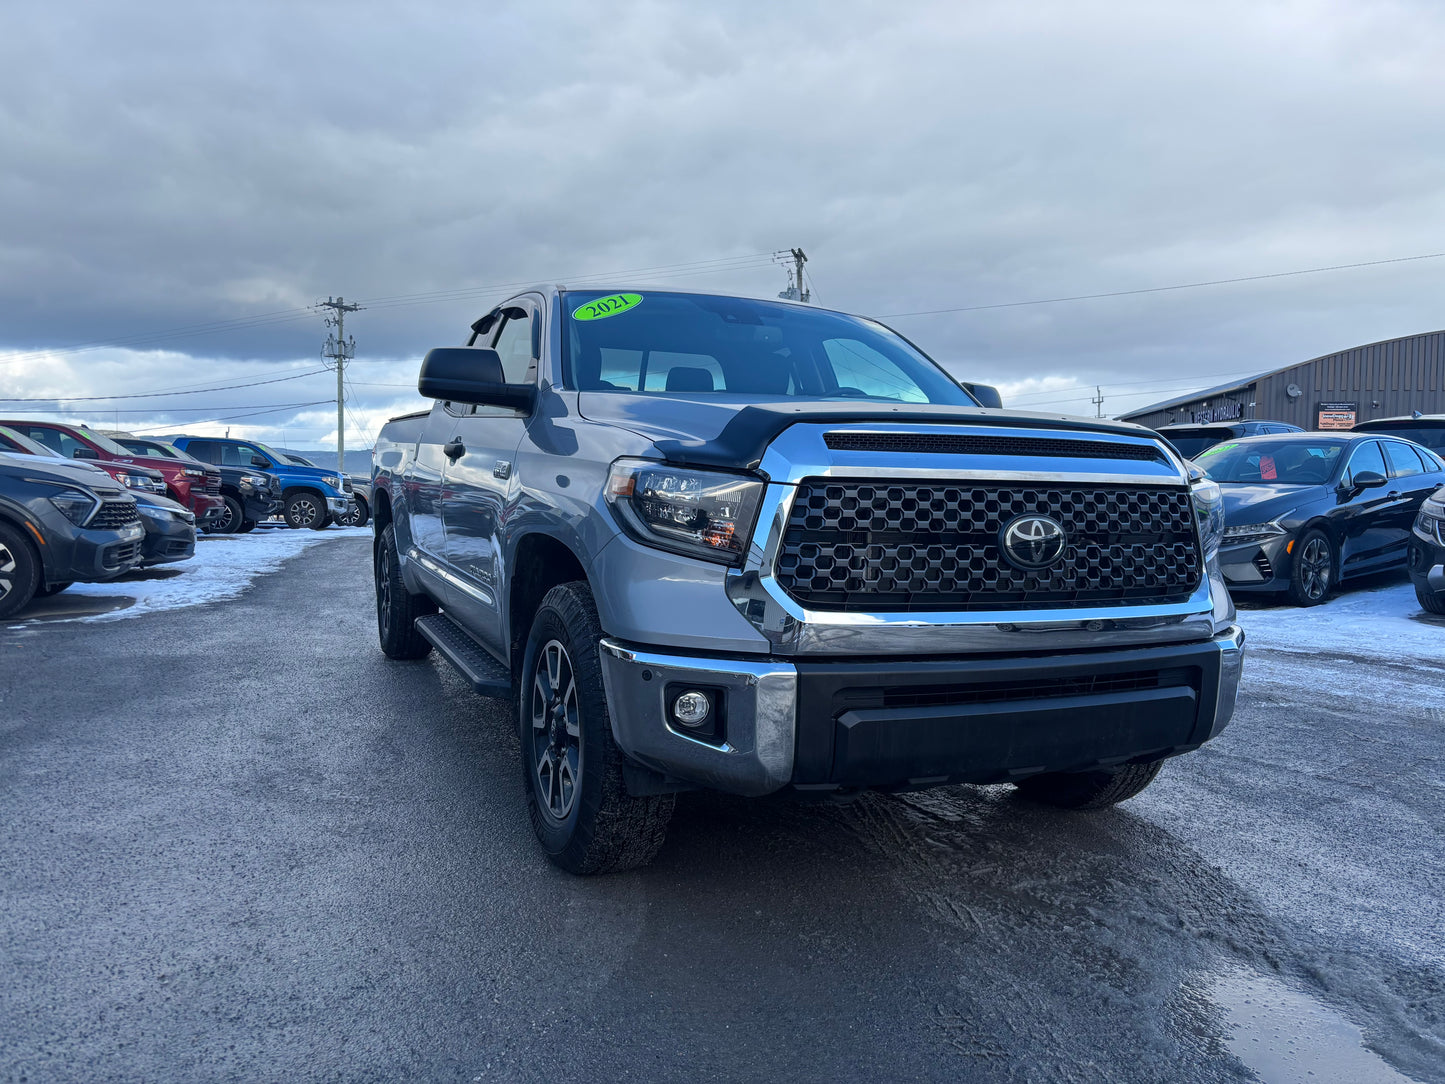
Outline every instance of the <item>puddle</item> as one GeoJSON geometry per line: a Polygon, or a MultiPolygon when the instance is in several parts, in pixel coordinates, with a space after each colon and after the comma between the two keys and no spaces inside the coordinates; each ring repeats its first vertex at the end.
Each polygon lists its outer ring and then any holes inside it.
{"type": "Polygon", "coordinates": [[[1264,1084],[1420,1084],[1414,1079],[1400,1073],[1363,1045],[1362,1032],[1345,1017],[1314,998],[1289,988],[1277,980],[1237,967],[1214,977],[1205,989],[1206,995],[1225,1012],[1227,1031],[1225,1042],[1231,1053],[1257,1074],[1264,1084]]]}

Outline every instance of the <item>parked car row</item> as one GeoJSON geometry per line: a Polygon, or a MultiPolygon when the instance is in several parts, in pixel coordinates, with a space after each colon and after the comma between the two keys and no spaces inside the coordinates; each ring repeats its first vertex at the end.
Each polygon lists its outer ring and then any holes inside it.
{"type": "Polygon", "coordinates": [[[1309,433],[1285,423],[1253,420],[1226,424],[1162,426],[1158,432],[1223,488],[1226,529],[1219,556],[1227,585],[1234,595],[1283,594],[1301,606],[1321,604],[1339,582],[1361,575],[1402,568],[1408,570],[1422,609],[1445,614],[1445,459],[1445,416],[1418,416],[1367,421],[1350,431],[1309,433]]]}

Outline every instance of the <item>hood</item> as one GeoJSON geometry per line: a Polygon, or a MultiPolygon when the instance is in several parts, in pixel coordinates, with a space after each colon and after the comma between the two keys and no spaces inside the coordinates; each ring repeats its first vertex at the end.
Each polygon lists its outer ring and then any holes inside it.
{"type": "Polygon", "coordinates": [[[1327,485],[1273,485],[1266,483],[1219,483],[1222,491],[1226,526],[1233,526],[1269,522],[1292,510],[1306,506],[1332,502],[1333,491],[1327,485]]]}
{"type": "Polygon", "coordinates": [[[686,465],[755,469],[769,443],[786,428],[797,423],[833,424],[837,423],[996,425],[1159,438],[1153,431],[1132,424],[1062,415],[1033,414],[971,406],[828,400],[782,399],[761,403],[747,397],[712,394],[696,396],[599,391],[579,392],[578,412],[589,420],[617,425],[652,441],[667,460],[686,465]]]}
{"type": "Polygon", "coordinates": [[[183,505],[162,495],[149,493],[141,491],[131,491],[138,505],[162,508],[182,516],[190,515],[190,511],[183,505]]]}
{"type": "Polygon", "coordinates": [[[188,462],[183,460],[140,455],[123,456],[111,461],[158,471],[164,476],[179,470],[192,469],[203,469],[209,474],[220,474],[213,465],[197,462],[188,462]]]}
{"type": "Polygon", "coordinates": [[[61,484],[79,486],[107,496],[116,496],[130,491],[124,489],[106,472],[95,467],[74,465],[59,457],[53,458],[0,452],[0,476],[13,477],[30,477],[61,484]]]}

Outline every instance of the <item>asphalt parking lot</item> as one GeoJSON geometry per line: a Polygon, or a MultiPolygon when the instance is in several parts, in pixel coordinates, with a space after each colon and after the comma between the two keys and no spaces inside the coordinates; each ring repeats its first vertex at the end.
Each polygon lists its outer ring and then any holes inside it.
{"type": "Polygon", "coordinates": [[[644,871],[581,881],[553,869],[534,846],[520,796],[520,769],[507,705],[475,698],[442,662],[390,663],[375,646],[368,541],[353,535],[312,545],[232,599],[117,621],[30,620],[0,628],[0,1080],[593,1080],[872,1079],[1016,1081],[1445,1080],[1445,869],[1441,861],[1445,676],[1424,657],[1391,655],[1386,644],[1295,653],[1265,645],[1250,656],[1239,714],[1219,742],[1173,764],[1141,798],[1106,813],[1073,815],[1026,805],[1005,788],[958,788],[837,806],[685,795],[660,860],[644,871]]]}

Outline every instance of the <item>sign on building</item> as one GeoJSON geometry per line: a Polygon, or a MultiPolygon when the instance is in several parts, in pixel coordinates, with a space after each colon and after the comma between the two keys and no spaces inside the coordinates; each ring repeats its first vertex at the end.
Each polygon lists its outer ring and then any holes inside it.
{"type": "Polygon", "coordinates": [[[1317,402],[1317,430],[1348,430],[1354,427],[1357,417],[1357,402],[1317,402]]]}
{"type": "Polygon", "coordinates": [[[1213,407],[1192,411],[1192,423],[1197,424],[1206,424],[1216,422],[1230,421],[1238,419],[1242,416],[1243,408],[1240,402],[1232,400],[1223,400],[1213,407]]]}

